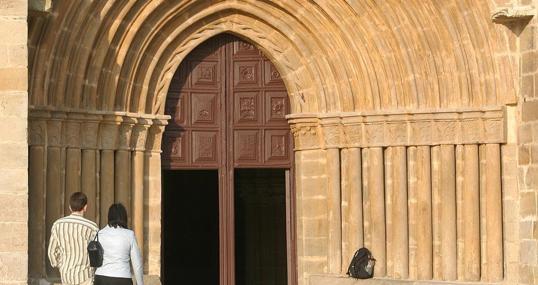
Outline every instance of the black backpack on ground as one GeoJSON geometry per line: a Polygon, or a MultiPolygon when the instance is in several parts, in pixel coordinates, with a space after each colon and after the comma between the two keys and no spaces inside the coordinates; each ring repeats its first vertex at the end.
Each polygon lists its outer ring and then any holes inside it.
{"type": "Polygon", "coordinates": [[[372,278],[374,270],[375,260],[371,255],[371,253],[368,249],[363,247],[356,251],[354,255],[348,268],[347,274],[351,277],[361,279],[365,279],[372,278]]]}

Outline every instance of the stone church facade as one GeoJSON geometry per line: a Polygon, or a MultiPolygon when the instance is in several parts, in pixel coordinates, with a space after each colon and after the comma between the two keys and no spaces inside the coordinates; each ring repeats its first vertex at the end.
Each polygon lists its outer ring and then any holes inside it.
{"type": "MultiPolygon", "coordinates": [[[[165,108],[175,73],[193,50],[221,34],[231,34],[261,50],[265,60],[272,63],[288,94],[289,106],[286,117],[291,145],[286,208],[287,279],[289,284],[447,284],[474,282],[482,284],[538,284],[538,92],[535,86],[538,81],[536,0],[318,1],[259,1],[255,0],[191,1],[138,1],[0,0],[0,146],[0,208],[0,284],[42,284],[57,281],[57,274],[47,265],[46,246],[52,221],[68,212],[66,200],[71,192],[84,191],[90,198],[88,217],[105,225],[107,206],[115,201],[127,204],[132,228],[143,251],[145,274],[149,284],[161,284],[163,206],[162,178],[166,128],[173,120],[165,108]],[[376,260],[375,279],[360,282],[345,277],[346,268],[356,248],[370,247],[376,260]]],[[[222,285],[236,284],[232,234],[221,234],[219,280],[222,285]]],[[[219,212],[220,233],[234,232],[225,212],[219,212]]],[[[219,199],[219,207],[234,211],[219,199]]]]}

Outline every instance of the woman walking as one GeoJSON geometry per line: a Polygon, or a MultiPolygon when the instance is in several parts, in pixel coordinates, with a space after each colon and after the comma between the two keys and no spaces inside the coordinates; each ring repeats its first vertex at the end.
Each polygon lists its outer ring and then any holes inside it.
{"type": "Polygon", "coordinates": [[[129,262],[133,263],[132,264],[137,285],[143,285],[143,265],[141,255],[133,231],[127,228],[127,213],[125,208],[121,203],[110,205],[108,216],[108,224],[98,232],[99,241],[104,249],[103,264],[95,272],[95,278],[94,285],[132,285],[132,277],[129,262]]]}

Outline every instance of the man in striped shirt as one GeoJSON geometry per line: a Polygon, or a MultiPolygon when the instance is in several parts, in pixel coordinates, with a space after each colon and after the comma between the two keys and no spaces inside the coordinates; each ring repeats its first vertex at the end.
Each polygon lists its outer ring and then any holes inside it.
{"type": "Polygon", "coordinates": [[[55,221],[52,227],[50,240],[48,250],[48,256],[52,267],[59,268],[62,284],[77,285],[91,285],[93,281],[93,273],[89,261],[87,250],[87,245],[95,236],[98,230],[97,224],[83,217],[87,209],[87,198],[85,194],[81,192],[77,192],[72,194],[69,201],[70,205],[71,214],[55,221]]]}

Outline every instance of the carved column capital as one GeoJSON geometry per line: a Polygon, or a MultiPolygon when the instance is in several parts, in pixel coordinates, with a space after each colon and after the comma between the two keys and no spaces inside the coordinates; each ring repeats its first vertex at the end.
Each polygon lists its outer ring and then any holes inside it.
{"type": "Polygon", "coordinates": [[[122,122],[122,117],[117,115],[103,115],[103,120],[100,125],[99,143],[100,149],[112,150],[117,149],[119,142],[118,143],[119,132],[120,126],[122,122]]]}
{"type": "Polygon", "coordinates": [[[131,134],[131,148],[134,150],[140,151],[144,151],[145,150],[146,142],[148,131],[152,123],[151,119],[140,118],[136,118],[136,123],[133,127],[131,134]]]}
{"type": "Polygon", "coordinates": [[[66,118],[65,114],[61,112],[52,112],[50,118],[47,122],[47,144],[52,147],[61,147],[63,142],[62,138],[63,134],[64,123],[66,118]]]}
{"type": "Polygon", "coordinates": [[[130,144],[132,131],[133,127],[136,122],[136,119],[128,116],[123,116],[122,118],[122,122],[119,129],[119,142],[118,148],[122,150],[130,150],[130,144]]]}
{"type": "Polygon", "coordinates": [[[153,123],[149,129],[148,138],[147,136],[146,145],[146,150],[148,151],[161,153],[161,146],[162,138],[166,125],[168,124],[166,119],[155,119],[154,118],[153,123]]]}
{"type": "Polygon", "coordinates": [[[81,126],[82,128],[82,148],[87,149],[97,149],[98,143],[99,123],[103,117],[96,115],[88,115],[85,119],[81,126]]]}
{"type": "Polygon", "coordinates": [[[321,146],[321,139],[320,132],[317,121],[292,120],[290,128],[294,138],[294,144],[296,150],[319,149],[321,146]]]}
{"type": "Polygon", "coordinates": [[[46,140],[47,132],[47,122],[45,119],[39,118],[31,118],[29,121],[29,129],[28,133],[29,145],[38,145],[43,146],[47,144],[47,138],[46,140]]]}
{"type": "Polygon", "coordinates": [[[338,148],[342,146],[343,140],[342,136],[343,132],[341,121],[340,117],[328,117],[320,119],[320,124],[323,135],[324,148],[338,148]]]}

